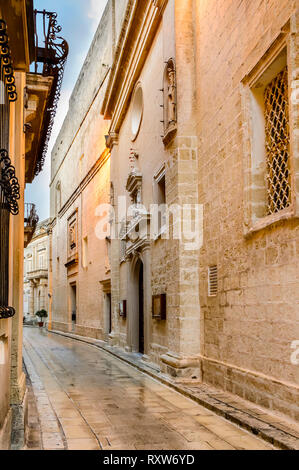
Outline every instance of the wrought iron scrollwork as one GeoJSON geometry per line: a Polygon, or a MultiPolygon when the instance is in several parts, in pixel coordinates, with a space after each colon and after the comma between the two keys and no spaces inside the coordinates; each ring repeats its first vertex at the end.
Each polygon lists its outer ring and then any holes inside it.
{"type": "Polygon", "coordinates": [[[9,282],[9,236],[10,214],[17,215],[19,211],[18,202],[17,202],[20,197],[20,187],[15,172],[15,168],[11,165],[11,161],[6,150],[1,148],[0,153],[0,319],[7,319],[13,317],[15,313],[15,311],[13,307],[8,306],[9,282]]]}
{"type": "Polygon", "coordinates": [[[4,307],[0,306],[0,319],[5,319],[12,318],[15,314],[15,309],[12,307],[4,307]]]}
{"type": "Polygon", "coordinates": [[[19,211],[18,202],[20,198],[20,187],[15,173],[15,169],[12,165],[8,153],[9,144],[10,102],[16,101],[17,97],[16,88],[6,24],[1,18],[0,21],[0,319],[7,319],[13,317],[15,313],[15,309],[9,306],[9,251],[10,215],[17,215],[19,211]]]}
{"type": "Polygon", "coordinates": [[[17,100],[16,86],[15,83],[14,73],[12,65],[11,52],[9,46],[9,41],[7,32],[7,28],[6,24],[4,20],[0,19],[0,46],[1,68],[3,72],[4,81],[9,101],[13,102],[17,100]]]}
{"type": "Polygon", "coordinates": [[[1,176],[0,183],[1,191],[3,195],[6,202],[7,210],[13,215],[17,215],[19,212],[18,202],[17,202],[20,198],[20,187],[15,172],[15,168],[11,165],[11,161],[6,150],[2,149],[0,152],[0,162],[1,176]]]}
{"type": "Polygon", "coordinates": [[[58,35],[62,29],[57,20],[57,13],[35,10],[35,38],[37,54],[35,71],[37,72],[38,62],[43,63],[43,76],[54,76],[52,91],[48,103],[45,119],[44,132],[42,140],[42,146],[40,150],[40,158],[36,166],[36,176],[40,173],[43,167],[46,156],[55,118],[60,97],[63,79],[65,67],[69,51],[68,42],[58,35]],[[39,40],[37,32],[37,21],[38,15],[42,15],[44,39],[44,48],[39,48],[39,40]]]}

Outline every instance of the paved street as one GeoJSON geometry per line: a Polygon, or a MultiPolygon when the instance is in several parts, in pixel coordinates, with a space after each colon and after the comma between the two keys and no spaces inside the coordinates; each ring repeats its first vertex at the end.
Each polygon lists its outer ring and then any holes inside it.
{"type": "Polygon", "coordinates": [[[272,449],[265,442],[242,430],[128,365],[93,346],[32,328],[24,328],[24,357],[26,366],[30,376],[37,405],[37,413],[29,416],[29,421],[31,428],[29,448],[36,449],[40,440],[44,449],[92,450],[96,449],[143,450],[177,450],[199,449],[197,450],[272,449]]]}

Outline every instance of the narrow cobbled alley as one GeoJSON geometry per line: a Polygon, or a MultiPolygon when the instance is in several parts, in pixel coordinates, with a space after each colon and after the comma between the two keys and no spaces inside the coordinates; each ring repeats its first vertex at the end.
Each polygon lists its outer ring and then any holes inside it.
{"type": "Polygon", "coordinates": [[[178,449],[195,450],[271,449],[271,446],[181,395],[107,353],[99,350],[93,346],[43,331],[36,328],[24,328],[24,361],[30,379],[29,448],[51,450],[55,449],[76,450],[128,450],[157,449],[174,450],[178,449]]]}

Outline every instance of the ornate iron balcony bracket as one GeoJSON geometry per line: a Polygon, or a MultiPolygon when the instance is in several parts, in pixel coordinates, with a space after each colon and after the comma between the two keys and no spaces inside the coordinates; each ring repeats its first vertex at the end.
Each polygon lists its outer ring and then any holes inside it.
{"type": "Polygon", "coordinates": [[[6,24],[4,20],[0,19],[0,45],[1,67],[4,75],[5,85],[8,96],[9,101],[13,102],[17,100],[17,96],[16,89],[14,74],[12,65],[11,52],[9,46],[9,41],[7,32],[7,28],[6,24]]]}
{"type": "Polygon", "coordinates": [[[52,76],[54,79],[51,95],[48,102],[43,126],[44,130],[40,152],[41,157],[37,163],[36,170],[36,176],[41,172],[47,154],[49,141],[51,136],[53,126],[61,91],[65,67],[69,51],[68,42],[58,35],[62,29],[58,24],[57,19],[57,13],[51,12],[35,10],[35,48],[36,52],[35,69],[35,73],[38,73],[38,64],[43,64],[42,69],[43,76],[47,77],[52,76]],[[43,30],[43,41],[39,40],[38,31],[43,30]],[[41,28],[38,28],[38,21],[40,17],[42,20],[41,28]]]}
{"type": "Polygon", "coordinates": [[[8,36],[6,23],[0,18],[0,113],[0,125],[1,129],[0,136],[0,320],[10,318],[15,315],[15,308],[8,306],[9,300],[9,236],[10,214],[15,215],[19,213],[18,199],[20,199],[20,188],[18,180],[15,173],[15,169],[12,165],[7,150],[9,142],[10,103],[17,100],[16,88],[8,36]]]}
{"type": "Polygon", "coordinates": [[[0,153],[0,216],[1,238],[1,261],[0,280],[1,290],[0,319],[7,319],[13,317],[15,314],[15,309],[8,306],[8,253],[9,223],[9,214],[16,215],[19,213],[18,199],[20,199],[20,187],[15,172],[15,168],[11,165],[11,161],[6,150],[1,148],[0,153]]]}
{"type": "Polygon", "coordinates": [[[5,319],[12,318],[15,314],[16,313],[14,308],[12,307],[6,307],[0,306],[0,320],[3,319],[5,319]]]}
{"type": "Polygon", "coordinates": [[[15,174],[15,168],[11,165],[11,161],[8,155],[8,152],[4,149],[0,149],[0,167],[1,173],[0,185],[1,191],[4,197],[5,203],[5,209],[9,211],[13,215],[17,215],[19,212],[18,202],[17,202],[20,198],[20,187],[17,178],[15,174]]]}

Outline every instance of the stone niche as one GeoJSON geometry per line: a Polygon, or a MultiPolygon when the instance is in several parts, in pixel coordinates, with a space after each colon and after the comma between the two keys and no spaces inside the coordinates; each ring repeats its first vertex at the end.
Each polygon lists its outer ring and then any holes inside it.
{"type": "Polygon", "coordinates": [[[68,251],[68,255],[67,262],[65,266],[68,268],[74,265],[78,264],[78,211],[76,210],[71,216],[68,220],[68,239],[67,243],[68,251]]]}
{"type": "Polygon", "coordinates": [[[133,150],[131,150],[129,161],[130,163],[130,171],[127,179],[126,188],[130,196],[132,204],[142,204],[142,174],[138,167],[138,161],[139,155],[133,150]]]}
{"type": "Polygon", "coordinates": [[[163,141],[164,145],[168,145],[172,140],[176,134],[177,130],[177,95],[176,74],[176,70],[175,63],[174,59],[169,59],[166,64],[164,72],[163,81],[163,94],[164,100],[163,105],[164,113],[164,117],[163,121],[164,125],[164,130],[163,141]]]}

